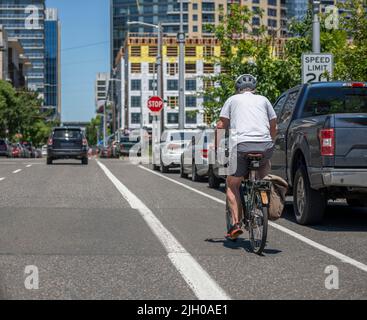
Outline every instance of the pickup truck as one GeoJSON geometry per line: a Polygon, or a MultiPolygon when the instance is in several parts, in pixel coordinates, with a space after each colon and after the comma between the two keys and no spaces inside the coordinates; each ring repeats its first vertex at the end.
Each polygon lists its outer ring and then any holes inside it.
{"type": "Polygon", "coordinates": [[[328,200],[345,199],[350,206],[367,206],[367,83],[361,82],[322,82],[302,85],[291,89],[281,95],[273,107],[278,115],[278,132],[275,143],[275,149],[272,161],[272,173],[280,176],[287,180],[291,187],[294,198],[294,210],[297,222],[304,225],[321,223],[328,200]]]}

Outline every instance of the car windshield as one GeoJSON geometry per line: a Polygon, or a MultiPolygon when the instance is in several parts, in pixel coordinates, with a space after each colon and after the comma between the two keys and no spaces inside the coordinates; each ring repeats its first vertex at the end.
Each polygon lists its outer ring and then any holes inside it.
{"type": "Polygon", "coordinates": [[[354,88],[341,87],[337,88],[311,88],[309,96],[304,109],[303,117],[307,117],[339,113],[367,113],[367,88],[354,88]]]}
{"type": "Polygon", "coordinates": [[[54,138],[59,139],[67,139],[65,138],[72,139],[82,139],[82,134],[80,130],[74,129],[76,130],[70,129],[63,129],[59,130],[55,130],[54,134],[54,138]]]}

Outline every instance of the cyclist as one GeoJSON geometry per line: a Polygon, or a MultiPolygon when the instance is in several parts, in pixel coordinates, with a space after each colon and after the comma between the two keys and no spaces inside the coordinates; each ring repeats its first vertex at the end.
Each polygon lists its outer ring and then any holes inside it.
{"type": "Polygon", "coordinates": [[[248,178],[248,164],[247,154],[252,153],[259,153],[263,154],[259,169],[258,178],[261,179],[269,173],[271,166],[270,160],[273,154],[274,142],[277,133],[276,120],[277,117],[272,105],[266,97],[255,94],[257,83],[256,78],[249,74],[244,74],[237,78],[235,85],[237,93],[228,99],[221,110],[220,119],[217,125],[217,129],[230,129],[230,151],[227,182],[227,198],[232,216],[232,228],[228,230],[227,239],[234,241],[243,233],[241,221],[241,216],[243,211],[240,193],[240,187],[243,180],[248,178]]]}

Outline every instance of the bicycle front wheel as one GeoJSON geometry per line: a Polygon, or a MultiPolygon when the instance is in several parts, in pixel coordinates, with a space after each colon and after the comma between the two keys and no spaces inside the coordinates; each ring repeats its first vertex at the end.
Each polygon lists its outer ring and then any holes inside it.
{"type": "Polygon", "coordinates": [[[250,214],[249,229],[249,235],[250,239],[251,249],[255,254],[261,255],[266,245],[268,228],[268,207],[262,205],[260,193],[256,193],[255,200],[250,214]]]}

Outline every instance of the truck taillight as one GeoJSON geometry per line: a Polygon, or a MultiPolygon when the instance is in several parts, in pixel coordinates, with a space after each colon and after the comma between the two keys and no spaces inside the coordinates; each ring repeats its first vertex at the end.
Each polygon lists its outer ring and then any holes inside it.
{"type": "Polygon", "coordinates": [[[54,139],[50,138],[48,140],[48,145],[51,146],[53,144],[53,140],[54,139]]]}
{"type": "Polygon", "coordinates": [[[208,154],[209,150],[207,149],[202,149],[201,152],[203,158],[206,159],[208,158],[208,154]]]}
{"type": "Polygon", "coordinates": [[[321,156],[334,156],[335,154],[335,133],[334,129],[322,129],[319,134],[320,142],[321,156]]]}

